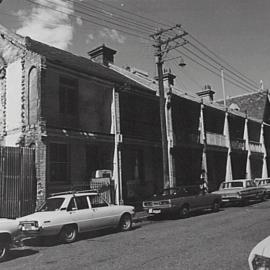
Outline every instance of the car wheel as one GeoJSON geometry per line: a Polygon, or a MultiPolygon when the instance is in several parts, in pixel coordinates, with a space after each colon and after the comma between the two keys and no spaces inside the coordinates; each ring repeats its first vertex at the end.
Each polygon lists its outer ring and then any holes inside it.
{"type": "Polygon", "coordinates": [[[181,207],[180,212],[180,217],[183,218],[187,218],[189,215],[189,206],[187,205],[185,205],[181,207]]]}
{"type": "Polygon", "coordinates": [[[78,233],[77,227],[74,225],[67,225],[62,228],[62,229],[59,236],[61,241],[65,243],[71,243],[75,241],[76,241],[78,233]]]}
{"type": "Polygon", "coordinates": [[[264,193],[263,194],[261,197],[261,201],[265,201],[267,199],[267,195],[268,194],[264,193]]]}
{"type": "Polygon", "coordinates": [[[118,228],[119,228],[120,231],[127,231],[131,229],[132,227],[132,218],[130,214],[124,214],[121,218],[119,224],[118,228]]]}
{"type": "Polygon", "coordinates": [[[218,201],[214,201],[212,207],[212,211],[214,212],[218,212],[220,209],[220,202],[218,201]]]}
{"type": "Polygon", "coordinates": [[[8,251],[8,247],[6,246],[2,247],[0,247],[0,262],[4,261],[7,257],[8,251]]]}

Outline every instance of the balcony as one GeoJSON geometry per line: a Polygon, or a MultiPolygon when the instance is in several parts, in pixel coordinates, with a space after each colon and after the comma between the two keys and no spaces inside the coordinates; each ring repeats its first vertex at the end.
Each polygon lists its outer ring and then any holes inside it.
{"type": "Polygon", "coordinates": [[[200,138],[199,134],[191,133],[185,132],[187,133],[178,134],[174,136],[174,141],[181,143],[188,144],[199,144],[200,142],[200,138]]]}
{"type": "Polygon", "coordinates": [[[233,138],[232,140],[231,138],[231,148],[235,150],[242,150],[242,151],[246,150],[245,144],[245,140],[241,139],[237,139],[233,138]]]}
{"type": "Polygon", "coordinates": [[[261,143],[253,141],[249,141],[249,143],[250,151],[253,152],[261,153],[263,152],[262,145],[261,143]]]}
{"type": "Polygon", "coordinates": [[[208,145],[211,145],[223,147],[227,147],[226,142],[226,137],[224,135],[208,132],[206,132],[206,141],[208,145]]]}

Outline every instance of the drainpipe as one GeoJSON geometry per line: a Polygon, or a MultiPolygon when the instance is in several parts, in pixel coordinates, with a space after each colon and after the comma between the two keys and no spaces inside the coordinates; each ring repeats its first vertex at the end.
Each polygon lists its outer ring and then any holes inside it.
{"type": "Polygon", "coordinates": [[[250,159],[251,153],[249,144],[248,127],[248,118],[246,114],[245,124],[244,133],[245,147],[247,151],[247,155],[246,170],[246,179],[251,179],[251,170],[250,159]]]}
{"type": "Polygon", "coordinates": [[[266,178],[268,177],[267,162],[267,153],[264,140],[264,123],[262,123],[261,126],[260,138],[260,142],[262,146],[263,156],[263,161],[262,174],[262,178],[266,178]]]}
{"type": "Polygon", "coordinates": [[[226,109],[224,125],[223,134],[225,136],[226,140],[226,145],[228,149],[227,154],[226,172],[225,181],[231,181],[233,179],[232,175],[231,158],[231,148],[230,141],[229,130],[228,117],[228,113],[227,109],[226,109]]]}

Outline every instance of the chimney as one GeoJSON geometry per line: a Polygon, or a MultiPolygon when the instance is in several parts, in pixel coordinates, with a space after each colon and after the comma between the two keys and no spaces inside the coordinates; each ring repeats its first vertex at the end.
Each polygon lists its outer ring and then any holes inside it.
{"type": "Polygon", "coordinates": [[[100,46],[93,50],[88,52],[88,54],[90,57],[90,59],[97,63],[107,66],[111,63],[113,64],[114,62],[114,54],[116,54],[116,51],[107,47],[104,44],[100,46]]]}
{"type": "Polygon", "coordinates": [[[195,93],[204,100],[208,101],[213,102],[214,98],[215,91],[212,90],[210,85],[205,85],[203,90],[202,91],[195,93]]]}
{"type": "Polygon", "coordinates": [[[176,77],[176,76],[172,74],[170,69],[168,70],[165,69],[164,72],[163,77],[164,85],[165,87],[169,87],[174,85],[174,80],[176,77]]]}
{"type": "MultiPolygon", "coordinates": [[[[169,88],[174,85],[174,80],[176,77],[176,76],[172,74],[170,68],[169,70],[165,69],[164,68],[163,74],[163,78],[164,86],[165,88],[169,88]]],[[[158,77],[157,75],[154,79],[157,81],[158,81],[158,77]]]]}

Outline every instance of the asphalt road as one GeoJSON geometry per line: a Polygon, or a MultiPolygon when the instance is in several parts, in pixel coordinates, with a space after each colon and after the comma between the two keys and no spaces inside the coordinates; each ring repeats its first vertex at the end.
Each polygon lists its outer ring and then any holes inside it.
{"type": "Polygon", "coordinates": [[[270,199],[268,201],[243,207],[229,207],[217,213],[206,213],[190,217],[186,219],[166,219],[155,221],[148,221],[140,223],[131,231],[122,233],[108,232],[101,232],[82,236],[80,240],[74,243],[65,245],[52,242],[24,247],[25,248],[12,251],[9,261],[0,264],[0,270],[31,270],[38,269],[67,270],[71,269],[110,270],[135,270],[168,269],[187,270],[191,269],[208,270],[244,270],[248,269],[247,259],[250,251],[255,244],[270,234],[270,199]]]}

